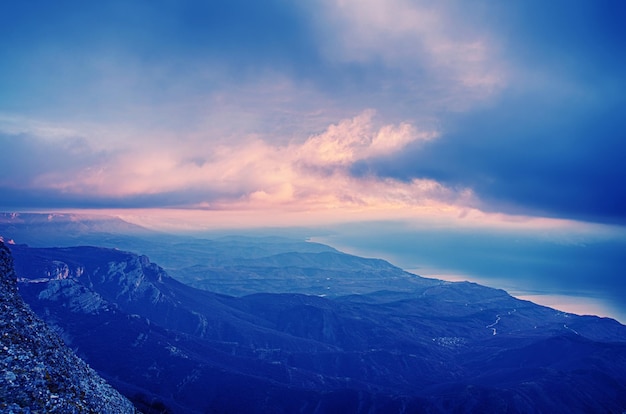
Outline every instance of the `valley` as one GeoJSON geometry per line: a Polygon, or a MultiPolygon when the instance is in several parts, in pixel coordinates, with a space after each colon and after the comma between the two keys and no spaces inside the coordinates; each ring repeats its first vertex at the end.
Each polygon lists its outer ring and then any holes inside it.
{"type": "Polygon", "coordinates": [[[252,413],[381,412],[563,412],[567,410],[621,412],[626,406],[626,327],[611,319],[566,313],[512,297],[504,291],[466,282],[448,282],[410,274],[384,261],[349,255],[320,244],[281,238],[230,237],[212,240],[188,240],[142,234],[86,232],[83,236],[69,225],[55,240],[61,247],[32,247],[21,243],[10,244],[21,296],[61,336],[65,343],[144,413],[248,412],[252,413]],[[119,248],[143,246],[167,263],[172,274],[151,257],[119,248]],[[99,239],[102,247],[66,245],[81,239],[94,244],[99,239]]]}

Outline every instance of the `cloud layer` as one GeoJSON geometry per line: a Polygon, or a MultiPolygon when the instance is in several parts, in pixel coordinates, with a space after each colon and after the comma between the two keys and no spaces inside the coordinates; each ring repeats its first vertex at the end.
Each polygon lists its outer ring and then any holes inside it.
{"type": "Polygon", "coordinates": [[[312,211],[316,209],[387,212],[389,218],[409,209],[417,215],[441,211],[462,215],[469,211],[532,215],[622,224],[626,223],[625,167],[620,157],[625,153],[626,57],[623,52],[625,8],[621,2],[572,4],[566,1],[489,3],[485,2],[371,1],[333,0],[299,3],[282,1],[82,2],[67,0],[52,5],[47,2],[12,3],[0,6],[7,19],[0,27],[0,146],[0,190],[5,208],[133,208],[167,207],[212,209],[312,211]]]}
{"type": "Polygon", "coordinates": [[[51,142],[24,134],[0,136],[2,146],[9,149],[2,161],[4,170],[2,185],[7,194],[13,194],[4,202],[34,202],[37,190],[46,195],[37,202],[37,207],[45,207],[46,202],[56,206],[72,207],[79,203],[81,207],[166,207],[216,209],[234,209],[277,208],[302,211],[348,207],[359,209],[405,208],[439,204],[444,200],[451,201],[459,195],[432,180],[415,178],[407,182],[387,178],[351,176],[350,167],[361,160],[396,154],[404,150],[408,144],[417,145],[437,138],[437,131],[420,131],[407,123],[384,125],[377,125],[374,111],[367,110],[353,118],[342,120],[319,133],[308,137],[301,143],[297,138],[283,144],[274,144],[253,135],[230,143],[198,143],[198,147],[148,147],[129,152],[110,153],[105,151],[98,153],[81,144],[84,140],[69,137],[55,138],[51,142]],[[23,174],[24,158],[30,159],[29,177],[23,174]]]}

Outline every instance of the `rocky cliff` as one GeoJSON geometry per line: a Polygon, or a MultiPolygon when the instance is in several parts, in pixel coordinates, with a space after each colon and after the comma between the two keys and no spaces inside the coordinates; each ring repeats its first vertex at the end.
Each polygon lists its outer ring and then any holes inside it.
{"type": "Polygon", "coordinates": [[[0,411],[12,413],[42,412],[83,413],[136,413],[135,409],[131,403],[114,389],[82,360],[78,358],[48,326],[31,311],[18,293],[12,257],[8,249],[0,241],[0,376],[0,411]]]}

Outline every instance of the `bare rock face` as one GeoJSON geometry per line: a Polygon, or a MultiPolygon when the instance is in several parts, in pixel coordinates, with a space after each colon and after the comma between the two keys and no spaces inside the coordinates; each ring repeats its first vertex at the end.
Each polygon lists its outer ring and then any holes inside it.
{"type": "Polygon", "coordinates": [[[7,248],[0,241],[0,411],[17,413],[40,412],[56,412],[71,413],[78,412],[107,413],[136,413],[134,406],[113,388],[82,360],[78,358],[48,326],[31,311],[18,293],[12,256],[7,248]]]}

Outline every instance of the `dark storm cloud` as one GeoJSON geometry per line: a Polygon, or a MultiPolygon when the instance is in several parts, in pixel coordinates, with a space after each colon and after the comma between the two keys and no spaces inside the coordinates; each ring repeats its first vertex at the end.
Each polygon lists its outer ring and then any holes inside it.
{"type": "Polygon", "coordinates": [[[479,207],[484,210],[543,215],[613,223],[626,224],[626,163],[622,160],[626,150],[626,56],[624,52],[626,8],[623,2],[590,3],[548,2],[535,9],[524,3],[511,5],[498,25],[502,31],[508,25],[509,60],[512,64],[513,83],[494,101],[468,112],[442,116],[442,137],[420,148],[409,148],[402,154],[392,157],[368,160],[352,167],[355,175],[371,174],[408,180],[417,177],[432,178],[454,188],[471,188],[480,199],[479,207]]]}
{"type": "Polygon", "coordinates": [[[409,149],[398,156],[371,160],[353,166],[355,175],[370,173],[407,180],[417,177],[431,178],[452,187],[473,189],[482,201],[480,207],[486,210],[538,214],[587,220],[626,223],[626,164],[622,161],[626,150],[626,106],[620,103],[612,102],[593,108],[553,105],[525,98],[504,100],[498,107],[458,117],[448,125],[448,129],[439,140],[418,148],[409,149]]]}

